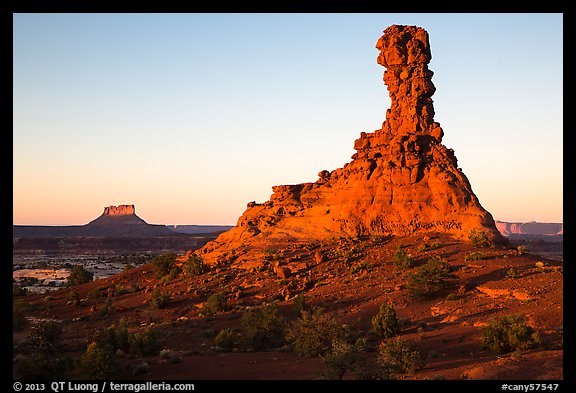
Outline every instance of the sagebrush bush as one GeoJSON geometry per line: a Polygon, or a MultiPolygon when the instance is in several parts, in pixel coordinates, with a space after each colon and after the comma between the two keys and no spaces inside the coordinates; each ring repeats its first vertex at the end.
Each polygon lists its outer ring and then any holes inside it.
{"type": "Polygon", "coordinates": [[[387,338],[395,336],[399,333],[400,329],[400,324],[397,317],[394,307],[391,305],[386,304],[382,304],[377,314],[372,317],[372,327],[371,332],[382,337],[387,338]]]}
{"type": "Polygon", "coordinates": [[[149,303],[152,308],[159,309],[165,308],[170,302],[171,300],[171,296],[167,293],[162,292],[159,288],[157,288],[153,290],[149,303]]]}
{"type": "Polygon", "coordinates": [[[149,328],[148,328],[143,331],[134,333],[129,335],[128,339],[129,345],[129,349],[130,353],[141,356],[157,355],[161,348],[161,344],[157,332],[149,328]]]}
{"type": "Polygon", "coordinates": [[[474,246],[479,247],[488,247],[492,245],[492,241],[488,238],[487,234],[484,230],[478,229],[480,230],[472,229],[471,230],[468,236],[470,241],[474,246]]]}
{"type": "Polygon", "coordinates": [[[176,265],[177,259],[177,255],[174,253],[167,253],[154,257],[151,261],[153,267],[157,274],[157,278],[162,278],[166,276],[175,277],[179,274],[180,268],[176,265]]]}
{"type": "Polygon", "coordinates": [[[510,315],[495,319],[482,329],[482,347],[490,351],[498,354],[521,350],[529,349],[537,345],[540,341],[539,334],[531,327],[525,323],[522,315],[510,315]]]}
{"type": "Polygon", "coordinates": [[[81,265],[76,265],[73,269],[67,279],[67,286],[74,286],[84,284],[92,281],[94,277],[93,273],[88,271],[81,265]]]}
{"type": "Polygon", "coordinates": [[[447,288],[452,284],[450,280],[456,277],[451,272],[448,263],[437,258],[433,257],[425,264],[416,269],[408,278],[407,287],[411,295],[415,297],[422,297],[429,298],[437,295],[443,290],[447,288]]]}
{"type": "Polygon", "coordinates": [[[44,321],[36,324],[31,328],[30,335],[30,339],[33,345],[39,349],[50,352],[54,352],[56,348],[58,339],[59,339],[62,333],[62,327],[60,322],[52,321],[44,321]]]}
{"type": "Polygon", "coordinates": [[[201,257],[195,254],[191,254],[187,261],[183,264],[183,269],[185,273],[190,275],[197,276],[202,274],[208,271],[209,269],[208,265],[206,265],[201,257]]]}
{"type": "Polygon", "coordinates": [[[228,299],[226,293],[221,292],[210,295],[207,299],[207,303],[202,307],[202,313],[205,315],[212,315],[218,312],[222,311],[226,311],[228,308],[228,299]]]}
{"type": "Polygon", "coordinates": [[[215,345],[219,347],[225,351],[230,351],[237,346],[238,342],[238,334],[230,328],[226,328],[219,331],[215,338],[215,345]]]}
{"type": "Polygon", "coordinates": [[[394,256],[394,266],[399,269],[407,269],[411,268],[415,265],[415,261],[411,256],[407,255],[402,244],[399,244],[396,249],[394,256]]]}
{"type": "Polygon", "coordinates": [[[293,300],[293,305],[294,311],[298,314],[299,314],[303,311],[309,311],[310,307],[307,303],[305,295],[301,294],[298,294],[293,300]]]}
{"type": "Polygon", "coordinates": [[[465,257],[465,261],[470,261],[481,260],[485,258],[485,254],[481,252],[477,251],[479,252],[472,252],[468,253],[465,257]]]}
{"type": "Polygon", "coordinates": [[[287,340],[293,344],[295,352],[302,356],[311,357],[324,355],[331,347],[333,341],[338,340],[346,342],[350,342],[350,330],[344,325],[342,325],[331,316],[318,309],[311,311],[303,311],[298,319],[292,322],[286,336],[287,340]]]}
{"type": "Polygon", "coordinates": [[[88,345],[86,350],[80,358],[77,369],[77,374],[81,379],[92,380],[112,379],[118,376],[119,368],[114,352],[112,352],[108,346],[101,346],[94,342],[93,342],[88,345]]]}
{"type": "Polygon", "coordinates": [[[332,343],[330,350],[326,352],[323,358],[324,363],[327,367],[328,371],[327,378],[341,380],[346,373],[354,369],[355,365],[358,361],[361,353],[363,353],[365,349],[365,342],[363,339],[359,339],[353,344],[349,342],[338,339],[334,339],[332,343]]]}
{"type": "Polygon", "coordinates": [[[110,351],[114,353],[119,349],[123,350],[126,353],[129,349],[129,334],[126,321],[123,319],[116,323],[113,324],[107,328],[98,330],[91,336],[91,342],[95,342],[99,347],[109,347],[110,351]]]}
{"type": "Polygon", "coordinates": [[[391,374],[410,374],[414,372],[416,367],[422,367],[424,362],[420,347],[415,341],[411,340],[405,341],[398,337],[395,339],[387,339],[380,344],[378,358],[382,367],[387,370],[391,374]]]}
{"type": "Polygon", "coordinates": [[[243,313],[241,319],[241,325],[246,347],[252,348],[258,350],[269,349],[279,347],[285,343],[285,322],[278,312],[277,307],[273,304],[262,306],[255,309],[249,310],[243,313]]]}

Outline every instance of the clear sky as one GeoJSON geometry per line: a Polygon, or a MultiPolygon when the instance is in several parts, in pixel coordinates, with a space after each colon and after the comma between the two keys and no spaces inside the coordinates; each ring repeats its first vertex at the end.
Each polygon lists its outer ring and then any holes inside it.
{"type": "Polygon", "coordinates": [[[333,170],[350,161],[354,142],[362,131],[371,132],[381,127],[390,101],[381,77],[385,69],[376,63],[375,43],[390,24],[418,25],[429,31],[432,54],[435,118],[446,132],[442,143],[453,150],[481,203],[497,220],[563,222],[563,14],[295,14],[15,14],[13,33],[13,224],[62,225],[84,224],[100,215],[105,205],[136,204],[136,214],[151,224],[235,224],[249,201],[268,201],[273,185],[316,181],[319,170],[333,170]]]}

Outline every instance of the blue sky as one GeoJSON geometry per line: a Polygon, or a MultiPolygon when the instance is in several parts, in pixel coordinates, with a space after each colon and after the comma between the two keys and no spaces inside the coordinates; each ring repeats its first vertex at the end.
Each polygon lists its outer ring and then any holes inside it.
{"type": "Polygon", "coordinates": [[[342,167],[354,152],[353,143],[360,133],[380,128],[390,102],[374,46],[384,29],[391,24],[410,24],[425,28],[430,36],[436,119],[446,132],[442,143],[453,150],[481,203],[498,220],[562,222],[563,132],[563,14],[14,14],[13,82],[14,224],[70,225],[86,223],[100,214],[105,205],[136,204],[137,214],[150,223],[179,224],[235,224],[248,202],[269,200],[272,185],[315,181],[320,170],[342,167]]]}

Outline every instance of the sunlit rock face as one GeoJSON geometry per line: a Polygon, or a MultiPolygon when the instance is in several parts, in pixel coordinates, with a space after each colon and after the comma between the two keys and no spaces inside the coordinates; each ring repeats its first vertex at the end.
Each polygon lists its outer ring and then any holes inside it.
{"type": "Polygon", "coordinates": [[[443,130],[434,119],[433,95],[436,89],[432,81],[433,72],[428,69],[431,55],[428,33],[422,28],[414,26],[391,25],[377,41],[376,48],[380,51],[376,62],[386,68],[383,78],[392,101],[382,128],[369,133],[362,132],[354,144],[356,152],[352,157],[352,161],[333,171],[321,170],[317,181],[303,184],[274,186],[270,200],[263,203],[250,202],[234,228],[199,250],[208,261],[241,245],[301,240],[319,240],[337,236],[381,235],[406,235],[411,233],[432,231],[449,233],[460,239],[467,239],[471,229],[484,230],[491,239],[502,241],[492,216],[481,205],[464,173],[458,167],[454,151],[442,145],[443,130]]]}

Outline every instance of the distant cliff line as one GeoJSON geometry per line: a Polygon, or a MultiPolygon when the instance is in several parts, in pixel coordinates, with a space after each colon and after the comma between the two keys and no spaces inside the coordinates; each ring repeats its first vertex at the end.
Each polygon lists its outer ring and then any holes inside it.
{"type": "Polygon", "coordinates": [[[532,221],[533,222],[510,222],[496,221],[496,226],[500,233],[505,236],[518,235],[540,235],[544,236],[549,235],[563,235],[563,223],[544,223],[532,221]]]}

